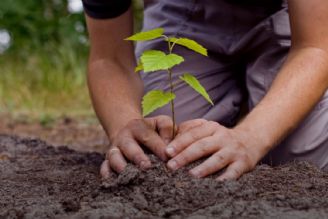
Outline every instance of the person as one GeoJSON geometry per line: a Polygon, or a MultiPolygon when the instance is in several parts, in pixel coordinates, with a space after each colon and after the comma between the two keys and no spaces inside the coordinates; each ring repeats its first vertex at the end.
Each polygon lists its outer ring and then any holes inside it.
{"type": "Polygon", "coordinates": [[[174,79],[187,72],[196,76],[209,92],[214,102],[214,107],[210,105],[186,85],[181,84],[176,87],[176,115],[179,127],[173,127],[168,107],[157,110],[147,118],[143,118],[140,111],[140,104],[144,91],[155,89],[168,90],[166,74],[159,72],[138,75],[134,70],[136,60],[145,49],[164,49],[165,43],[159,40],[138,43],[134,52],[133,43],[122,40],[133,34],[131,4],[130,0],[83,0],[91,45],[88,69],[88,83],[95,111],[110,140],[110,147],[100,170],[102,177],[109,177],[111,171],[122,172],[129,161],[144,169],[151,167],[151,162],[144,149],[149,150],[167,163],[168,168],[174,171],[201,158],[207,159],[189,171],[193,177],[204,177],[224,169],[218,180],[237,179],[243,174],[255,168],[256,164],[262,161],[274,165],[296,160],[303,160],[311,162],[324,170],[328,169],[328,0],[322,0],[186,0],[145,0],[143,31],[160,27],[165,28],[165,35],[192,38],[209,49],[209,58],[201,56],[181,47],[176,47],[174,52],[185,57],[186,62],[174,68],[174,79]],[[243,100],[247,103],[248,113],[241,121],[237,121],[243,100]],[[171,134],[173,128],[178,129],[178,134],[173,140],[171,134]]]}

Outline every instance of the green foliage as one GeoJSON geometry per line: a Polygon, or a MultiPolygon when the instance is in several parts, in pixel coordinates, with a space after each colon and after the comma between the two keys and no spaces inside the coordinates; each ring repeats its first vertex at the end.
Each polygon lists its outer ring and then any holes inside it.
{"type": "MultiPolygon", "coordinates": [[[[77,13],[70,13],[68,10],[68,0],[0,0],[0,30],[4,30],[9,32],[11,39],[11,46],[2,54],[0,54],[0,113],[7,113],[14,116],[25,115],[29,118],[38,118],[43,115],[48,115],[56,117],[64,115],[74,116],[94,116],[88,93],[85,76],[87,59],[88,47],[87,33],[85,24],[85,20],[83,12],[77,13]]],[[[143,9],[143,0],[134,0],[134,5],[135,31],[140,31],[143,9]]]]}
{"type": "Polygon", "coordinates": [[[0,29],[6,29],[10,34],[13,40],[10,48],[8,52],[14,53],[26,57],[32,52],[33,53],[40,50],[50,52],[54,49],[51,45],[65,43],[70,44],[70,46],[86,54],[87,49],[86,38],[86,31],[84,17],[83,13],[77,13],[71,14],[67,8],[68,3],[67,0],[40,0],[36,1],[16,0],[1,0],[0,15],[0,29]],[[81,41],[82,37],[85,41],[81,41]]]}
{"type": "Polygon", "coordinates": [[[167,104],[171,101],[175,99],[176,95],[170,92],[164,92],[160,90],[154,90],[149,92],[143,97],[142,105],[143,111],[143,116],[146,116],[155,110],[166,105],[167,104]]]}
{"type": "Polygon", "coordinates": [[[136,66],[135,71],[136,72],[142,71],[144,68],[142,63],[141,62],[136,66]]]}
{"type": "MultiPolygon", "coordinates": [[[[140,61],[138,65],[135,69],[136,72],[143,70],[145,73],[162,70],[166,70],[168,74],[170,88],[170,92],[164,92],[160,90],[154,90],[149,92],[143,97],[142,106],[143,112],[143,116],[145,116],[157,109],[171,102],[171,109],[172,113],[173,125],[175,125],[174,104],[175,95],[173,91],[174,89],[174,84],[172,80],[172,68],[178,65],[184,61],[183,57],[176,54],[172,53],[174,46],[177,45],[183,46],[193,51],[205,56],[208,56],[207,49],[195,41],[187,38],[181,38],[169,37],[164,34],[164,29],[160,28],[156,28],[145,32],[138,33],[132,36],[127,38],[126,40],[138,41],[142,41],[151,40],[162,37],[164,38],[168,45],[169,54],[165,54],[164,52],[156,50],[148,50],[143,52],[140,58],[140,61]]],[[[195,77],[190,74],[185,74],[179,78],[186,83],[192,88],[206,99],[209,103],[213,105],[213,103],[209,95],[205,89],[195,77]]],[[[172,136],[175,137],[175,131],[173,130],[172,136]]]]}
{"type": "Polygon", "coordinates": [[[197,92],[201,95],[212,105],[214,105],[213,102],[210,97],[206,90],[200,83],[197,79],[197,78],[190,74],[187,73],[182,76],[180,76],[181,81],[182,80],[195,90],[197,92]]]}
{"type": "Polygon", "coordinates": [[[201,45],[195,41],[190,39],[185,38],[181,38],[169,37],[171,38],[167,39],[173,43],[183,46],[200,54],[206,56],[208,56],[207,49],[205,48],[201,45]]]}
{"type": "Polygon", "coordinates": [[[139,41],[145,41],[152,40],[158,38],[162,36],[164,32],[164,29],[162,28],[157,28],[155,29],[143,32],[138,33],[127,38],[124,40],[139,41]]]}
{"type": "Polygon", "coordinates": [[[54,52],[49,55],[48,53],[39,51],[39,54],[31,54],[24,59],[18,58],[13,55],[5,55],[0,58],[0,113],[10,113],[10,115],[19,115],[23,114],[33,118],[37,118],[41,115],[46,114],[57,117],[62,115],[81,116],[94,116],[91,105],[85,80],[86,64],[86,57],[82,57],[77,53],[68,45],[59,45],[54,52]]]}
{"type": "Polygon", "coordinates": [[[145,73],[150,72],[162,70],[167,70],[179,64],[184,61],[184,58],[178,55],[174,54],[169,54],[167,55],[163,52],[155,50],[150,50],[143,52],[143,53],[140,59],[143,66],[143,69],[145,73]]]}

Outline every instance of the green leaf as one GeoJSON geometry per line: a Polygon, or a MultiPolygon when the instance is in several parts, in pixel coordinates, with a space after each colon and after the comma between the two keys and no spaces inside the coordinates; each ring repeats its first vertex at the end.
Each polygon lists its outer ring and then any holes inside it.
{"type": "Polygon", "coordinates": [[[171,68],[179,64],[184,61],[184,58],[178,55],[174,54],[169,54],[167,55],[163,52],[155,50],[148,50],[143,53],[140,59],[143,64],[144,70],[144,72],[151,72],[161,70],[166,70],[171,68]]]}
{"type": "Polygon", "coordinates": [[[137,33],[125,39],[125,40],[136,41],[145,41],[154,39],[158,38],[162,36],[164,32],[164,29],[162,28],[158,28],[147,31],[138,33],[137,33]]]}
{"type": "Polygon", "coordinates": [[[170,102],[170,101],[175,99],[175,94],[170,92],[164,92],[160,90],[153,90],[149,92],[143,97],[142,104],[143,116],[145,116],[149,114],[159,108],[162,107],[170,102]]]}
{"type": "Polygon", "coordinates": [[[205,89],[200,83],[193,75],[187,73],[182,76],[180,76],[181,81],[182,80],[195,90],[197,92],[201,95],[212,105],[214,105],[212,100],[211,99],[209,95],[205,89]]]}
{"type": "Polygon", "coordinates": [[[139,72],[139,71],[143,70],[143,65],[141,61],[136,67],[135,70],[135,72],[139,72]]]}
{"type": "Polygon", "coordinates": [[[195,41],[187,38],[177,38],[171,37],[169,38],[170,42],[186,47],[192,50],[205,56],[209,56],[208,55],[207,49],[195,41]]]}

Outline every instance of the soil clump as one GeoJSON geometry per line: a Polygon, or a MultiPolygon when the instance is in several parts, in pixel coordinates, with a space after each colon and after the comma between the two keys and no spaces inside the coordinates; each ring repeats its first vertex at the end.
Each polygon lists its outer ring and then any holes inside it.
{"type": "Polygon", "coordinates": [[[42,141],[35,139],[20,138],[7,135],[0,135],[0,218],[164,218],[300,218],[328,218],[328,174],[305,162],[296,162],[273,168],[266,165],[259,165],[256,170],[243,176],[238,181],[216,182],[213,176],[205,179],[195,179],[190,177],[187,170],[191,167],[174,172],[167,171],[165,165],[152,156],[153,166],[151,170],[142,171],[130,164],[121,175],[113,175],[110,180],[102,181],[99,177],[99,166],[103,159],[103,155],[99,153],[78,152],[63,146],[53,147],[42,141]]]}

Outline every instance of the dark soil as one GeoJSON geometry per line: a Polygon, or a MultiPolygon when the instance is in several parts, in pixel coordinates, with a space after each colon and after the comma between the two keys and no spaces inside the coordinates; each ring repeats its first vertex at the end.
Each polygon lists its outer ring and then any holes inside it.
{"type": "Polygon", "coordinates": [[[66,145],[75,150],[88,152],[95,151],[100,152],[105,152],[108,147],[108,140],[102,128],[95,117],[68,117],[64,116],[56,119],[41,120],[32,120],[27,116],[22,115],[15,117],[10,116],[12,115],[0,114],[0,134],[16,135],[22,137],[36,138],[44,140],[54,146],[66,145]]]}
{"type": "Polygon", "coordinates": [[[274,168],[263,165],[258,166],[252,173],[247,174],[237,181],[217,182],[211,178],[203,179],[194,179],[189,177],[186,170],[181,170],[175,173],[169,172],[162,163],[153,158],[153,168],[147,172],[143,172],[130,165],[124,173],[102,183],[98,175],[98,168],[104,157],[98,153],[82,153],[63,147],[52,147],[41,141],[13,137],[0,134],[0,218],[156,218],[160,217],[179,218],[187,217],[192,218],[328,218],[328,173],[324,173],[308,163],[294,163],[274,168]]]}

